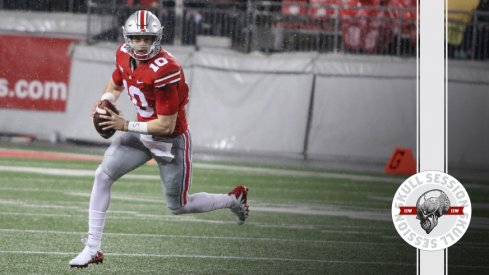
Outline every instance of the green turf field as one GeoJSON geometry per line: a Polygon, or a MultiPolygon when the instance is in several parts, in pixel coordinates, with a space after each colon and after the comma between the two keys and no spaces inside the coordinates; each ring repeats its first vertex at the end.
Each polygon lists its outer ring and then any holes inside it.
{"type": "MultiPolygon", "coordinates": [[[[338,178],[338,172],[300,170],[294,177],[294,168],[282,169],[244,166],[240,167],[195,162],[191,193],[203,191],[217,193],[229,192],[236,184],[246,184],[249,188],[250,217],[244,225],[238,226],[229,210],[221,210],[209,213],[175,216],[166,208],[156,166],[146,165],[117,182],[112,189],[112,199],[107,218],[103,246],[105,257],[103,265],[92,265],[83,270],[69,268],[68,261],[84,248],[80,240],[87,232],[87,210],[92,181],[91,174],[99,163],[92,161],[67,161],[0,158],[0,274],[270,274],[416,274],[416,250],[408,245],[397,235],[390,217],[392,198],[403,179],[379,175],[343,174],[338,178]],[[48,175],[52,168],[60,169],[48,175]],[[18,171],[11,171],[8,167],[15,167],[18,171]]],[[[487,255],[489,251],[488,232],[483,226],[469,229],[462,241],[449,250],[449,274],[489,274],[487,255]]],[[[480,210],[474,205],[474,216],[478,215],[483,222],[489,218],[488,199],[489,187],[487,183],[466,187],[473,202],[486,206],[480,210]]]]}

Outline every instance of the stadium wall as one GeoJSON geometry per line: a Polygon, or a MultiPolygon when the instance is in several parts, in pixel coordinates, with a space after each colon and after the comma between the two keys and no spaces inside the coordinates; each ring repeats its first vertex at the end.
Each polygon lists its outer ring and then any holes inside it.
{"type": "Polygon", "coordinates": [[[347,159],[385,162],[395,147],[416,147],[416,69],[414,60],[405,60],[388,57],[372,57],[309,53],[263,55],[258,53],[249,55],[222,51],[209,50],[195,52],[193,67],[192,97],[189,108],[195,146],[215,149],[242,152],[257,152],[275,155],[305,156],[310,159],[347,159]]]}
{"type": "MultiPolygon", "coordinates": [[[[227,50],[203,49],[196,51],[192,48],[167,47],[178,58],[184,67],[191,92],[191,99],[188,110],[195,149],[219,152],[244,153],[326,160],[344,160],[385,163],[395,147],[408,147],[416,151],[416,60],[390,57],[332,54],[294,53],[265,55],[260,53],[243,54],[227,50]]],[[[62,112],[49,112],[38,110],[1,109],[0,131],[6,133],[30,134],[45,140],[57,135],[63,138],[95,142],[103,142],[93,128],[90,113],[94,101],[98,99],[114,67],[114,52],[117,45],[108,43],[92,46],[78,45],[73,48],[66,109],[62,112]]],[[[488,113],[483,103],[489,100],[487,77],[488,71],[487,64],[469,66],[465,63],[452,63],[449,72],[450,81],[448,102],[449,108],[449,158],[452,166],[486,169],[489,165],[488,139],[489,129],[486,125],[488,113]],[[467,133],[471,134],[470,139],[465,138],[467,133]]],[[[117,104],[128,118],[136,114],[127,98],[123,97],[117,104]]]]}
{"type": "Polygon", "coordinates": [[[447,122],[448,133],[447,138],[447,155],[449,172],[464,171],[470,171],[472,174],[489,171],[489,110],[488,106],[489,100],[489,62],[469,62],[450,60],[448,62],[447,109],[448,107],[447,122]]]}

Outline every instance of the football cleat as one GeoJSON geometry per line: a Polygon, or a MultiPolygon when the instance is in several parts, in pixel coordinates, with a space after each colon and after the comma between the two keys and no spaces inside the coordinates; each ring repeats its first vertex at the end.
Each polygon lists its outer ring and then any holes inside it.
{"type": "Polygon", "coordinates": [[[82,252],[76,257],[69,262],[70,267],[73,268],[84,268],[88,267],[89,264],[99,264],[103,263],[104,257],[103,251],[99,250],[94,253],[90,251],[92,251],[87,245],[82,252]]]}
{"type": "Polygon", "coordinates": [[[240,225],[244,224],[245,220],[248,218],[249,214],[249,206],[247,203],[247,197],[248,189],[249,188],[244,185],[239,185],[227,194],[233,197],[234,197],[235,203],[235,205],[230,208],[231,212],[235,214],[237,219],[237,223],[240,225]]]}

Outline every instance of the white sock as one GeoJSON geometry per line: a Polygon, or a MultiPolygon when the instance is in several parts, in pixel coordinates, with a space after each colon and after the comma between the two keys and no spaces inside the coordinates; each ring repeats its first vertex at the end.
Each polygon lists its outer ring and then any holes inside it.
{"type": "Polygon", "coordinates": [[[113,181],[105,172],[104,173],[100,165],[96,170],[94,182],[92,189],[90,200],[88,223],[88,235],[87,246],[93,247],[95,249],[99,250],[101,246],[101,241],[105,224],[106,212],[109,206],[110,198],[110,191],[113,181]]]}
{"type": "Polygon", "coordinates": [[[234,199],[227,194],[212,194],[203,192],[193,194],[188,197],[188,201],[183,210],[187,213],[196,213],[207,212],[219,209],[225,208],[229,208],[234,205],[234,199]]]}
{"type": "Polygon", "coordinates": [[[102,212],[90,209],[89,210],[89,219],[88,223],[89,225],[89,229],[87,243],[86,245],[94,249],[95,250],[100,250],[101,244],[101,240],[102,238],[105,221],[106,212],[102,212]]]}

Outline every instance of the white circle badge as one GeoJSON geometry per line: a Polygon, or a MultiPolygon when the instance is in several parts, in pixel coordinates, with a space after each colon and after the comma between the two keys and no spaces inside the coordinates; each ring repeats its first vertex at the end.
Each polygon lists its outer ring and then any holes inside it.
{"type": "Polygon", "coordinates": [[[471,219],[471,204],[469,196],[462,184],[455,178],[445,173],[437,171],[426,171],[416,174],[405,180],[398,189],[394,197],[392,205],[392,217],[395,228],[401,237],[409,244],[417,249],[432,251],[445,249],[456,243],[464,234],[467,230],[471,219]]]}

